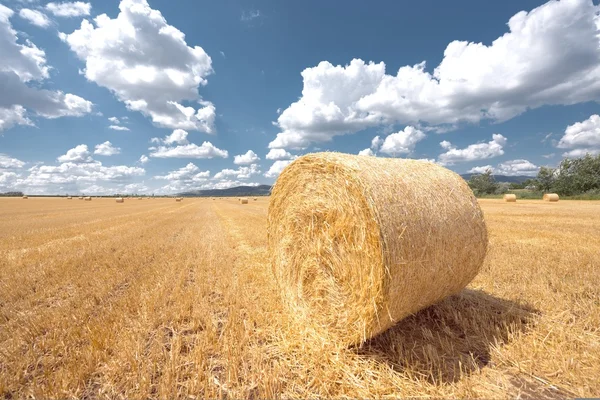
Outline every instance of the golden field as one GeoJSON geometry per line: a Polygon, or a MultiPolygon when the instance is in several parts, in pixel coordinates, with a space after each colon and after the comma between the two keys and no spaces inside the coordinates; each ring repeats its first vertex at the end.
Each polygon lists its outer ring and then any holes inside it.
{"type": "Polygon", "coordinates": [[[490,247],[482,272],[462,293],[413,315],[360,347],[340,349],[311,339],[282,307],[267,261],[266,236],[267,197],[242,205],[235,199],[127,199],[120,205],[114,199],[70,200],[63,198],[0,198],[0,398],[254,398],[404,397],[543,398],[600,396],[600,202],[562,201],[555,203],[521,200],[511,204],[496,200],[480,200],[489,229],[490,247]]]}

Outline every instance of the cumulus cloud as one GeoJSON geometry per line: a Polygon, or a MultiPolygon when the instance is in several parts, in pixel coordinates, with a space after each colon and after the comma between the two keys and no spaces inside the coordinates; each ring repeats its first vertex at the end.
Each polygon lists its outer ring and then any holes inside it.
{"type": "Polygon", "coordinates": [[[38,116],[49,118],[55,118],[67,116],[81,116],[92,111],[92,103],[74,94],[38,88],[40,84],[49,77],[50,66],[47,65],[45,52],[27,39],[22,43],[18,43],[17,33],[11,25],[10,18],[14,15],[13,11],[0,3],[0,68],[0,86],[2,90],[0,94],[0,131],[8,129],[16,125],[34,125],[28,113],[33,112],[38,116]]]}
{"type": "Polygon", "coordinates": [[[593,155],[600,153],[600,116],[596,114],[591,116],[587,120],[576,123],[567,127],[563,136],[557,144],[557,148],[570,149],[570,150],[562,154],[565,157],[575,158],[584,156],[588,153],[593,155]]]}
{"type": "Polygon", "coordinates": [[[210,171],[201,171],[196,165],[192,163],[188,163],[185,167],[172,171],[167,174],[163,176],[155,176],[154,179],[160,179],[174,181],[183,181],[202,182],[207,180],[210,175],[210,171]]]}
{"type": "Polygon", "coordinates": [[[330,141],[332,137],[355,132],[370,127],[391,123],[440,125],[449,126],[462,123],[476,123],[482,120],[505,121],[531,109],[547,105],[568,105],[597,100],[600,95],[599,7],[589,0],[550,1],[528,12],[522,11],[509,18],[508,32],[488,44],[454,40],[446,47],[441,63],[430,72],[426,68],[425,62],[400,68],[395,75],[386,73],[385,64],[354,59],[346,66],[335,66],[326,61],[302,72],[303,84],[302,97],[279,115],[277,123],[281,131],[269,145],[270,148],[306,148],[310,143],[330,141]]]}
{"type": "Polygon", "coordinates": [[[111,125],[110,124],[109,129],[120,131],[130,131],[130,129],[126,127],[117,125],[111,125]]]}
{"type": "Polygon", "coordinates": [[[239,165],[243,165],[252,164],[256,162],[260,159],[257,154],[252,151],[253,150],[248,150],[245,154],[241,155],[238,155],[234,156],[234,164],[239,165]]]}
{"type": "Polygon", "coordinates": [[[396,133],[393,133],[387,136],[381,145],[379,151],[386,154],[408,154],[412,152],[419,141],[423,140],[426,136],[422,131],[408,125],[404,130],[396,133]]]}
{"type": "Polygon", "coordinates": [[[121,150],[120,148],[116,147],[114,147],[110,141],[106,141],[106,142],[96,145],[95,148],[94,154],[98,155],[109,156],[120,154],[121,150]]]}
{"type": "Polygon", "coordinates": [[[187,139],[188,132],[184,130],[180,129],[175,129],[171,134],[166,136],[164,139],[164,143],[167,144],[187,144],[189,143],[187,139]]]}
{"type": "Polygon", "coordinates": [[[288,152],[284,149],[280,149],[274,148],[276,149],[270,149],[270,150],[266,156],[266,159],[271,160],[281,160],[292,159],[294,156],[288,152]]]}
{"type": "Polygon", "coordinates": [[[376,156],[376,153],[370,148],[369,148],[359,151],[358,155],[369,156],[376,156]]]}
{"type": "Polygon", "coordinates": [[[92,162],[93,160],[86,144],[81,144],[67,151],[66,154],[62,155],[57,158],[57,161],[64,163],[68,162],[77,163],[83,163],[92,162]]]}
{"type": "Polygon", "coordinates": [[[180,145],[173,147],[163,146],[159,146],[156,148],[150,148],[151,151],[149,155],[150,157],[159,158],[186,158],[209,159],[217,157],[226,158],[228,157],[228,152],[215,147],[212,143],[206,141],[200,146],[194,144],[180,145]]]}
{"type": "Polygon", "coordinates": [[[478,174],[485,173],[488,169],[491,170],[493,174],[497,175],[516,176],[536,176],[540,167],[527,160],[521,159],[502,162],[495,167],[490,165],[480,166],[471,168],[468,172],[478,174]]]}
{"type": "Polygon", "coordinates": [[[149,159],[146,155],[142,155],[139,160],[138,162],[143,165],[144,164],[146,164],[149,160],[149,159]]]}
{"type": "Polygon", "coordinates": [[[251,164],[253,165],[238,167],[238,170],[230,169],[224,169],[216,174],[213,178],[217,180],[221,179],[225,179],[229,177],[234,177],[238,179],[247,179],[254,175],[258,174],[261,172],[257,164],[251,164]]]}
{"type": "Polygon", "coordinates": [[[0,153],[0,170],[5,169],[17,169],[22,168],[25,164],[26,163],[22,161],[12,157],[6,154],[0,153]]]}
{"type": "Polygon", "coordinates": [[[90,15],[91,8],[91,4],[79,1],[74,2],[65,2],[59,3],[51,2],[46,5],[46,9],[54,15],[58,17],[63,17],[68,18],[73,17],[77,17],[90,15]]]}
{"type": "Polygon", "coordinates": [[[213,72],[211,59],[200,46],[191,47],[187,45],[184,33],[167,23],[160,11],[150,8],[146,0],[121,0],[119,7],[120,13],[113,20],[105,14],[97,16],[93,21],[83,20],[79,29],[70,34],[60,33],[61,37],[85,64],[84,74],[88,80],[108,89],[131,110],[140,112],[150,118],[156,126],[174,129],[195,130],[214,134],[215,107],[212,103],[202,100],[198,93],[199,86],[207,85],[206,77],[213,72]],[[184,105],[185,102],[195,102],[196,106],[184,105]]]}
{"type": "Polygon", "coordinates": [[[492,134],[492,140],[486,143],[472,144],[463,149],[459,149],[455,147],[448,141],[442,141],[439,146],[448,151],[441,154],[438,158],[438,162],[443,165],[452,165],[456,163],[474,161],[487,159],[499,156],[504,154],[503,146],[506,145],[507,140],[502,134],[492,134]]]}
{"type": "Polygon", "coordinates": [[[371,144],[371,149],[377,152],[384,142],[384,141],[380,136],[376,136],[372,139],[371,144]]]}
{"type": "Polygon", "coordinates": [[[120,120],[116,117],[109,117],[108,119],[111,123],[116,124],[120,124],[120,120]]]}
{"type": "Polygon", "coordinates": [[[50,19],[43,13],[39,11],[24,8],[19,11],[19,16],[24,19],[36,26],[44,28],[48,27],[51,23],[50,19]]]}
{"type": "Polygon", "coordinates": [[[278,176],[283,170],[286,166],[290,164],[293,160],[276,160],[269,169],[264,175],[265,177],[270,178],[274,178],[278,176]]]}

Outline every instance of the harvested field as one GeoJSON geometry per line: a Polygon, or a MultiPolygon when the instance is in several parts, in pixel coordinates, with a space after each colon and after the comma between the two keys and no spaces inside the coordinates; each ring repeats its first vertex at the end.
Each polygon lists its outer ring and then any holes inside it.
{"type": "Polygon", "coordinates": [[[600,396],[600,240],[600,201],[562,201],[555,203],[519,199],[517,204],[508,205],[502,200],[480,200],[489,231],[489,252],[481,272],[464,291],[399,322],[394,327],[359,347],[338,350],[327,343],[305,340],[308,335],[283,308],[267,262],[266,231],[268,197],[240,206],[237,198],[200,199],[188,198],[180,204],[171,198],[116,204],[114,199],[74,202],[61,198],[29,198],[26,202],[19,198],[0,198],[0,398],[115,398],[158,398],[393,397],[551,398],[600,396]]]}

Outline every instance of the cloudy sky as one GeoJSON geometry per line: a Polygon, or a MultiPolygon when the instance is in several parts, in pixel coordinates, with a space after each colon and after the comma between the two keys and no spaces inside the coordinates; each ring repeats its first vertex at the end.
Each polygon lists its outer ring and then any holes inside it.
{"type": "Polygon", "coordinates": [[[482,171],[490,166],[499,175],[535,175],[540,165],[554,166],[564,157],[600,153],[600,7],[591,0],[532,1],[348,1],[344,2],[255,0],[198,1],[194,0],[101,0],[89,2],[48,2],[40,0],[0,0],[0,191],[19,190],[29,193],[172,193],[192,189],[271,184],[293,157],[315,151],[338,151],[371,156],[427,159],[462,173],[482,171]]]}

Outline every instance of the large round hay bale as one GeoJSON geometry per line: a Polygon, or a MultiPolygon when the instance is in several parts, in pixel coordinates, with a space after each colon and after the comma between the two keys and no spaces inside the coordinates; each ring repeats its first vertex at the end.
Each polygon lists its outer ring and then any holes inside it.
{"type": "Polygon", "coordinates": [[[115,199],[117,203],[124,203],[124,199],[119,197],[120,198],[117,198],[115,199]]]}
{"type": "Polygon", "coordinates": [[[72,198],[72,196],[67,196],[67,199],[71,200],[72,198]]]}
{"type": "Polygon", "coordinates": [[[244,198],[240,199],[241,204],[248,204],[248,200],[247,198],[244,198]]]}
{"type": "Polygon", "coordinates": [[[434,163],[413,160],[366,157],[335,153],[315,153],[300,157],[283,170],[272,190],[268,212],[268,242],[272,268],[284,301],[301,322],[337,343],[345,345],[359,343],[387,329],[401,319],[462,290],[478,274],[487,250],[487,232],[482,212],[470,188],[459,175],[434,163]]]}
{"type": "Polygon", "coordinates": [[[85,197],[84,200],[87,201],[91,201],[92,199],[92,198],[88,196],[89,197],[85,197]]]}
{"type": "Polygon", "coordinates": [[[25,195],[21,197],[24,199],[28,199],[28,196],[25,195]]]}
{"type": "Polygon", "coordinates": [[[543,195],[543,199],[544,201],[553,202],[558,202],[559,200],[559,195],[555,193],[547,193],[543,195]]]}
{"type": "Polygon", "coordinates": [[[516,202],[517,199],[515,194],[505,194],[503,197],[504,201],[507,202],[516,202]]]}
{"type": "Polygon", "coordinates": [[[178,197],[175,198],[176,202],[181,202],[182,200],[182,198],[178,197]]]}

